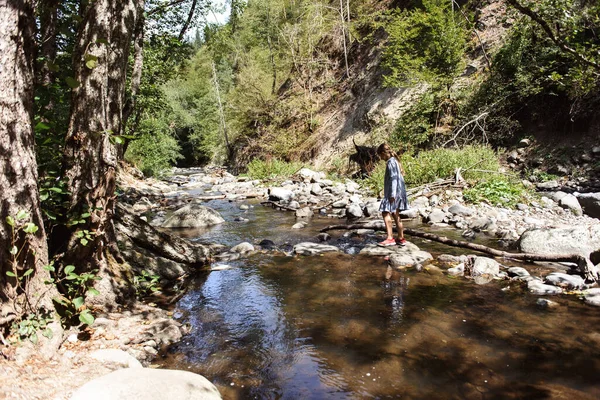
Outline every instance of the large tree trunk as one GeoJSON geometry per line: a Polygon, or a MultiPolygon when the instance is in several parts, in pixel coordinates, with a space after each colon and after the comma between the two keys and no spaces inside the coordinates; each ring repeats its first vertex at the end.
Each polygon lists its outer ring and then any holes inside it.
{"type": "Polygon", "coordinates": [[[39,83],[45,86],[50,86],[54,81],[54,73],[50,67],[51,63],[55,61],[57,53],[58,11],[59,0],[42,0],[38,2],[38,8],[40,28],[40,39],[39,54],[42,59],[39,70],[39,83]]]}
{"type": "Polygon", "coordinates": [[[42,308],[53,309],[48,290],[43,282],[50,277],[43,268],[48,262],[47,244],[41,215],[37,176],[34,134],[32,129],[34,65],[35,56],[34,35],[35,24],[32,0],[0,0],[0,182],[0,211],[0,300],[2,307],[0,318],[6,321],[9,313],[15,318],[28,313],[34,313],[42,308]],[[29,221],[39,228],[36,233],[26,234],[18,227],[29,221]],[[15,217],[20,211],[24,211],[29,215],[12,224],[8,224],[7,217],[15,217]],[[13,277],[8,277],[7,272],[22,277],[31,269],[32,273],[19,282],[13,277]],[[12,247],[16,246],[17,254],[11,254],[12,247]]]}
{"type": "Polygon", "coordinates": [[[78,87],[73,90],[71,114],[65,147],[64,160],[65,175],[71,196],[69,213],[71,220],[80,221],[72,229],[64,261],[83,269],[98,268],[105,279],[101,289],[112,290],[115,272],[114,268],[119,260],[113,218],[115,203],[117,152],[114,135],[122,135],[127,67],[134,30],[143,12],[143,0],[97,0],[89,3],[82,13],[83,17],[73,54],[74,72],[78,87]]]}

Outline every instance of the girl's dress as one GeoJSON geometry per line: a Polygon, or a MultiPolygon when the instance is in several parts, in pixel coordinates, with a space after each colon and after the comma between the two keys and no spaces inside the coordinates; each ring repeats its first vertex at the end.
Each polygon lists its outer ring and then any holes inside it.
{"type": "Polygon", "coordinates": [[[384,182],[384,197],[380,206],[379,211],[386,212],[394,212],[397,210],[402,211],[408,209],[409,205],[406,192],[405,182],[400,170],[398,162],[393,156],[387,161],[384,182]],[[390,202],[390,197],[394,197],[394,203],[390,202]]]}

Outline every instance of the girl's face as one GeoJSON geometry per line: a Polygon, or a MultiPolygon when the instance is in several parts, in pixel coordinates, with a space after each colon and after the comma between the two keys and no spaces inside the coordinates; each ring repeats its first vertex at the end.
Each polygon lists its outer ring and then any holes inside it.
{"type": "Polygon", "coordinates": [[[378,153],[379,157],[384,160],[387,160],[392,157],[391,153],[388,151],[384,149],[378,153]]]}

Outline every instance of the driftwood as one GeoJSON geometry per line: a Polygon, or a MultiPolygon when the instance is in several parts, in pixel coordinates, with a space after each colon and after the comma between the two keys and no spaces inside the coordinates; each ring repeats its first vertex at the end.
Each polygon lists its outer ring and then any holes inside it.
{"type": "MultiPolygon", "coordinates": [[[[479,244],[451,239],[446,237],[424,232],[409,228],[404,228],[404,233],[411,236],[419,237],[455,247],[459,247],[469,249],[497,257],[507,258],[531,262],[535,261],[550,262],[568,262],[576,264],[582,277],[589,282],[596,282],[598,279],[598,271],[589,258],[578,254],[556,254],[550,255],[526,253],[512,253],[496,249],[479,244]]],[[[385,224],[381,221],[370,221],[365,223],[345,225],[332,225],[321,229],[321,233],[333,230],[372,229],[385,230],[385,224]]]]}

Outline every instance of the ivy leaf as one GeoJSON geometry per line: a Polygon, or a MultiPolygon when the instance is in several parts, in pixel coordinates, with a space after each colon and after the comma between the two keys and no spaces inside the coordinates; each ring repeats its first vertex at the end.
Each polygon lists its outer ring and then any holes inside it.
{"type": "Polygon", "coordinates": [[[23,229],[23,230],[25,233],[34,234],[39,230],[38,226],[33,223],[29,222],[31,223],[27,223],[23,229]]]}
{"type": "Polygon", "coordinates": [[[75,270],[75,266],[71,265],[69,265],[65,267],[64,272],[64,273],[68,275],[69,274],[70,274],[75,270]]]}
{"type": "Polygon", "coordinates": [[[100,292],[94,288],[90,288],[87,293],[91,295],[98,296],[96,295],[100,295],[100,292]]]}
{"type": "Polygon", "coordinates": [[[29,215],[26,211],[22,210],[18,212],[16,216],[16,219],[19,220],[27,219],[29,215]]]}
{"type": "Polygon", "coordinates": [[[12,227],[16,226],[15,225],[15,221],[13,217],[11,216],[7,216],[6,219],[7,224],[11,226],[12,227]]]}
{"type": "Polygon", "coordinates": [[[42,334],[43,336],[49,339],[52,339],[54,334],[54,333],[51,328],[50,329],[49,327],[45,329],[42,334]]]}
{"type": "Polygon", "coordinates": [[[78,297],[72,300],[73,304],[77,310],[81,308],[84,304],[84,298],[82,297],[78,297]]]}
{"type": "Polygon", "coordinates": [[[43,269],[50,272],[55,272],[55,268],[53,264],[49,264],[49,265],[44,266],[43,269]]]}
{"type": "Polygon", "coordinates": [[[38,337],[36,333],[35,332],[31,334],[29,338],[30,340],[33,344],[37,344],[38,342],[38,337]]]}
{"type": "Polygon", "coordinates": [[[82,323],[87,325],[90,326],[94,323],[95,320],[93,316],[89,311],[90,310],[85,310],[79,315],[79,319],[82,323]]]}
{"type": "Polygon", "coordinates": [[[98,63],[98,57],[90,54],[86,54],[85,57],[85,64],[88,69],[93,69],[97,67],[98,63]]]}
{"type": "Polygon", "coordinates": [[[80,241],[80,243],[84,246],[88,246],[86,245],[90,242],[87,239],[83,238],[80,241]]]}
{"type": "Polygon", "coordinates": [[[80,83],[75,79],[71,77],[68,77],[64,79],[66,83],[70,88],[75,89],[79,87],[80,85],[80,83]]]}

